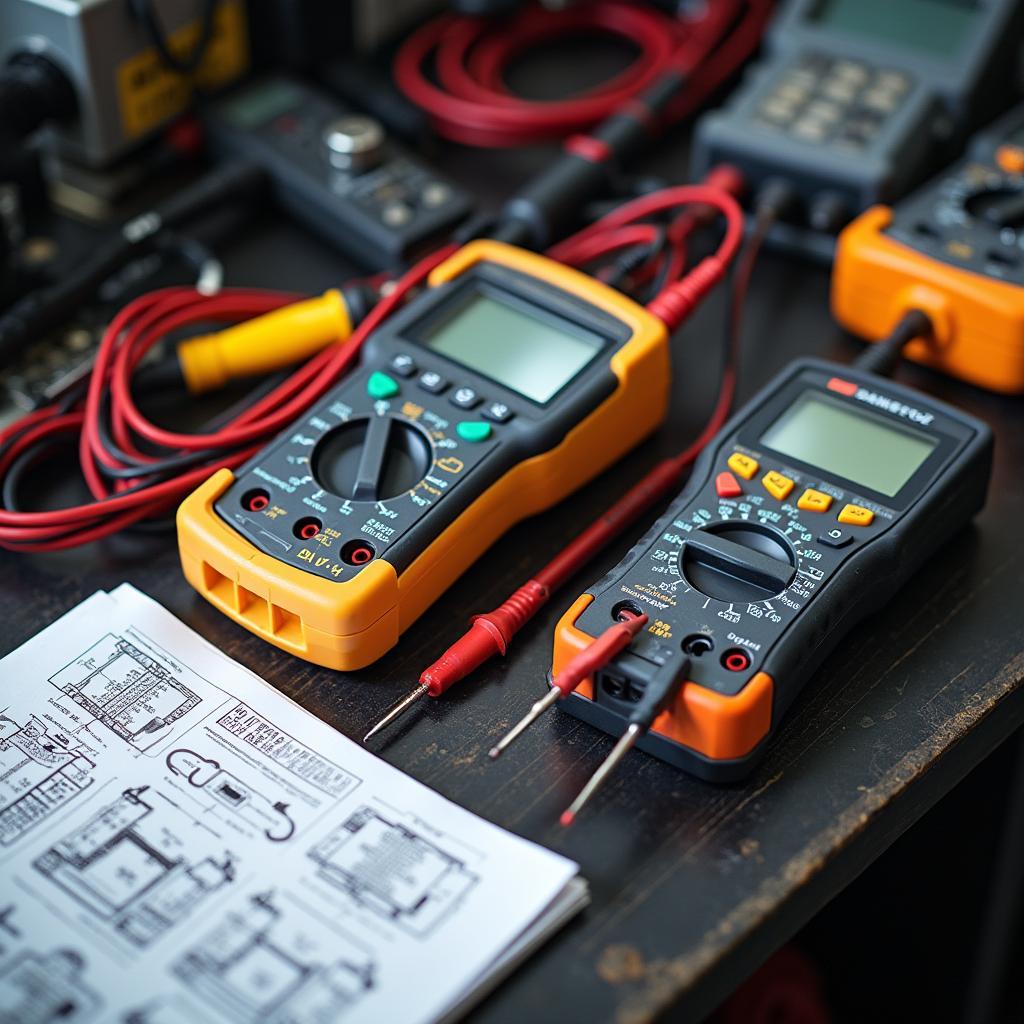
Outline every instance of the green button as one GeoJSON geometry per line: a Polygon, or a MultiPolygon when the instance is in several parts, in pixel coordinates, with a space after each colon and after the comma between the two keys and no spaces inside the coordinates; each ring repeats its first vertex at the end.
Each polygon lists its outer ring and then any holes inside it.
{"type": "Polygon", "coordinates": [[[481,442],[486,440],[491,436],[492,430],[490,423],[478,421],[464,421],[457,424],[457,433],[464,440],[470,442],[481,442]]]}
{"type": "Polygon", "coordinates": [[[390,398],[398,394],[400,390],[399,384],[390,376],[380,371],[373,372],[367,382],[367,394],[374,399],[385,399],[390,398]]]}

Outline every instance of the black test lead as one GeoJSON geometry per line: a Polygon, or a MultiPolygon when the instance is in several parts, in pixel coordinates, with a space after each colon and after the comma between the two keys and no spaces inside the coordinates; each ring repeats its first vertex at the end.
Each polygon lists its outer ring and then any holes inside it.
{"type": "Polygon", "coordinates": [[[632,748],[674,700],[685,681],[690,668],[690,659],[684,658],[680,663],[669,663],[656,673],[644,691],[635,709],[629,717],[626,731],[619,739],[611,752],[594,773],[569,807],[561,815],[559,820],[562,827],[571,825],[585,805],[632,748]]]}

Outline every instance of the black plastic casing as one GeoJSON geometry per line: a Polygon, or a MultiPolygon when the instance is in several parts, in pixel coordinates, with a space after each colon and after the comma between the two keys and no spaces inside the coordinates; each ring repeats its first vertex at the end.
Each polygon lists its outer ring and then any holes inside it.
{"type": "MultiPolygon", "coordinates": [[[[725,696],[736,695],[758,671],[773,677],[771,729],[755,748],[736,760],[715,760],[654,732],[642,737],[640,748],[708,781],[725,782],[743,777],[754,767],[788,708],[837,644],[866,617],[884,607],[921,566],[957,534],[983,506],[991,471],[993,437],[986,423],[889,380],[822,360],[798,360],[743,407],[704,450],[683,492],[614,569],[587,592],[595,598],[574,624],[588,635],[598,636],[625,599],[671,630],[670,641],[644,633],[595,680],[595,701],[575,693],[558,706],[612,734],[621,733],[637,695],[666,660],[684,660],[681,644],[689,635],[711,633],[714,651],[692,659],[688,679],[725,696]],[[648,595],[658,584],[667,537],[680,533],[680,524],[705,525],[738,518],[744,502],[757,509],[757,515],[781,515],[783,524],[797,519],[807,532],[791,531],[797,568],[821,578],[796,576],[790,587],[811,588],[796,610],[776,596],[766,602],[782,621],[770,622],[765,611],[751,619],[752,602],[745,610],[711,600],[680,583],[685,592],[675,607],[662,607],[648,595]],[[937,446],[896,495],[888,497],[769,449],[759,440],[766,429],[808,387],[846,405],[902,421],[938,440],[937,446]],[[740,480],[745,496],[727,501],[717,497],[715,482],[735,450],[754,458],[761,464],[751,481],[740,480]],[[833,506],[827,513],[785,512],[807,487],[833,495],[833,506]],[[764,491],[761,478],[772,469],[797,481],[788,501],[778,502],[764,491]],[[873,509],[876,518],[870,527],[845,527],[837,522],[837,512],[848,502],[873,509]],[[749,671],[731,673],[720,660],[731,644],[753,656],[749,671]],[[633,701],[607,693],[607,676],[633,692],[633,701]],[[831,547],[820,539],[831,530],[850,536],[843,547],[831,547]],[[830,390],[829,381],[857,390],[851,396],[830,390]],[[718,616],[724,610],[728,616],[721,627],[718,616]]],[[[681,566],[686,541],[677,548],[681,566]]]]}

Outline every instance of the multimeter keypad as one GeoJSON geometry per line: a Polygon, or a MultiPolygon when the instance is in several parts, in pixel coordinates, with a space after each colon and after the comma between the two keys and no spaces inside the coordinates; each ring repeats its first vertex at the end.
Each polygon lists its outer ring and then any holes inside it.
{"type": "Polygon", "coordinates": [[[394,356],[390,362],[390,367],[392,371],[400,376],[407,378],[411,377],[417,372],[418,368],[416,363],[412,356],[403,353],[394,356]]]}
{"type": "Polygon", "coordinates": [[[807,54],[778,77],[773,88],[758,106],[756,117],[760,126],[782,131],[800,141],[851,150],[860,150],[869,146],[887,118],[901,106],[910,90],[911,79],[901,72],[846,58],[837,59],[818,54],[807,54]]]}

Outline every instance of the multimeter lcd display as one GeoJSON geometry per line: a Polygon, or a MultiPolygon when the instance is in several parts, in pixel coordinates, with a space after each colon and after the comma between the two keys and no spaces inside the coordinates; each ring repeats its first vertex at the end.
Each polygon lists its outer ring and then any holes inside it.
{"type": "Polygon", "coordinates": [[[851,409],[843,403],[817,392],[809,391],[801,395],[762,435],[761,442],[776,451],[849,480],[889,497],[895,496],[939,444],[934,437],[901,424],[896,425],[876,413],[851,409]]]}
{"type": "Polygon", "coordinates": [[[546,403],[570,381],[606,345],[603,337],[582,327],[535,315],[489,292],[473,290],[439,323],[432,326],[418,339],[430,348],[482,374],[525,397],[541,404],[546,403]]]}
{"type": "Polygon", "coordinates": [[[823,0],[815,13],[817,22],[832,28],[893,43],[915,50],[928,52],[939,57],[950,57],[956,55],[976,15],[973,2],[961,0],[823,0]]]}

